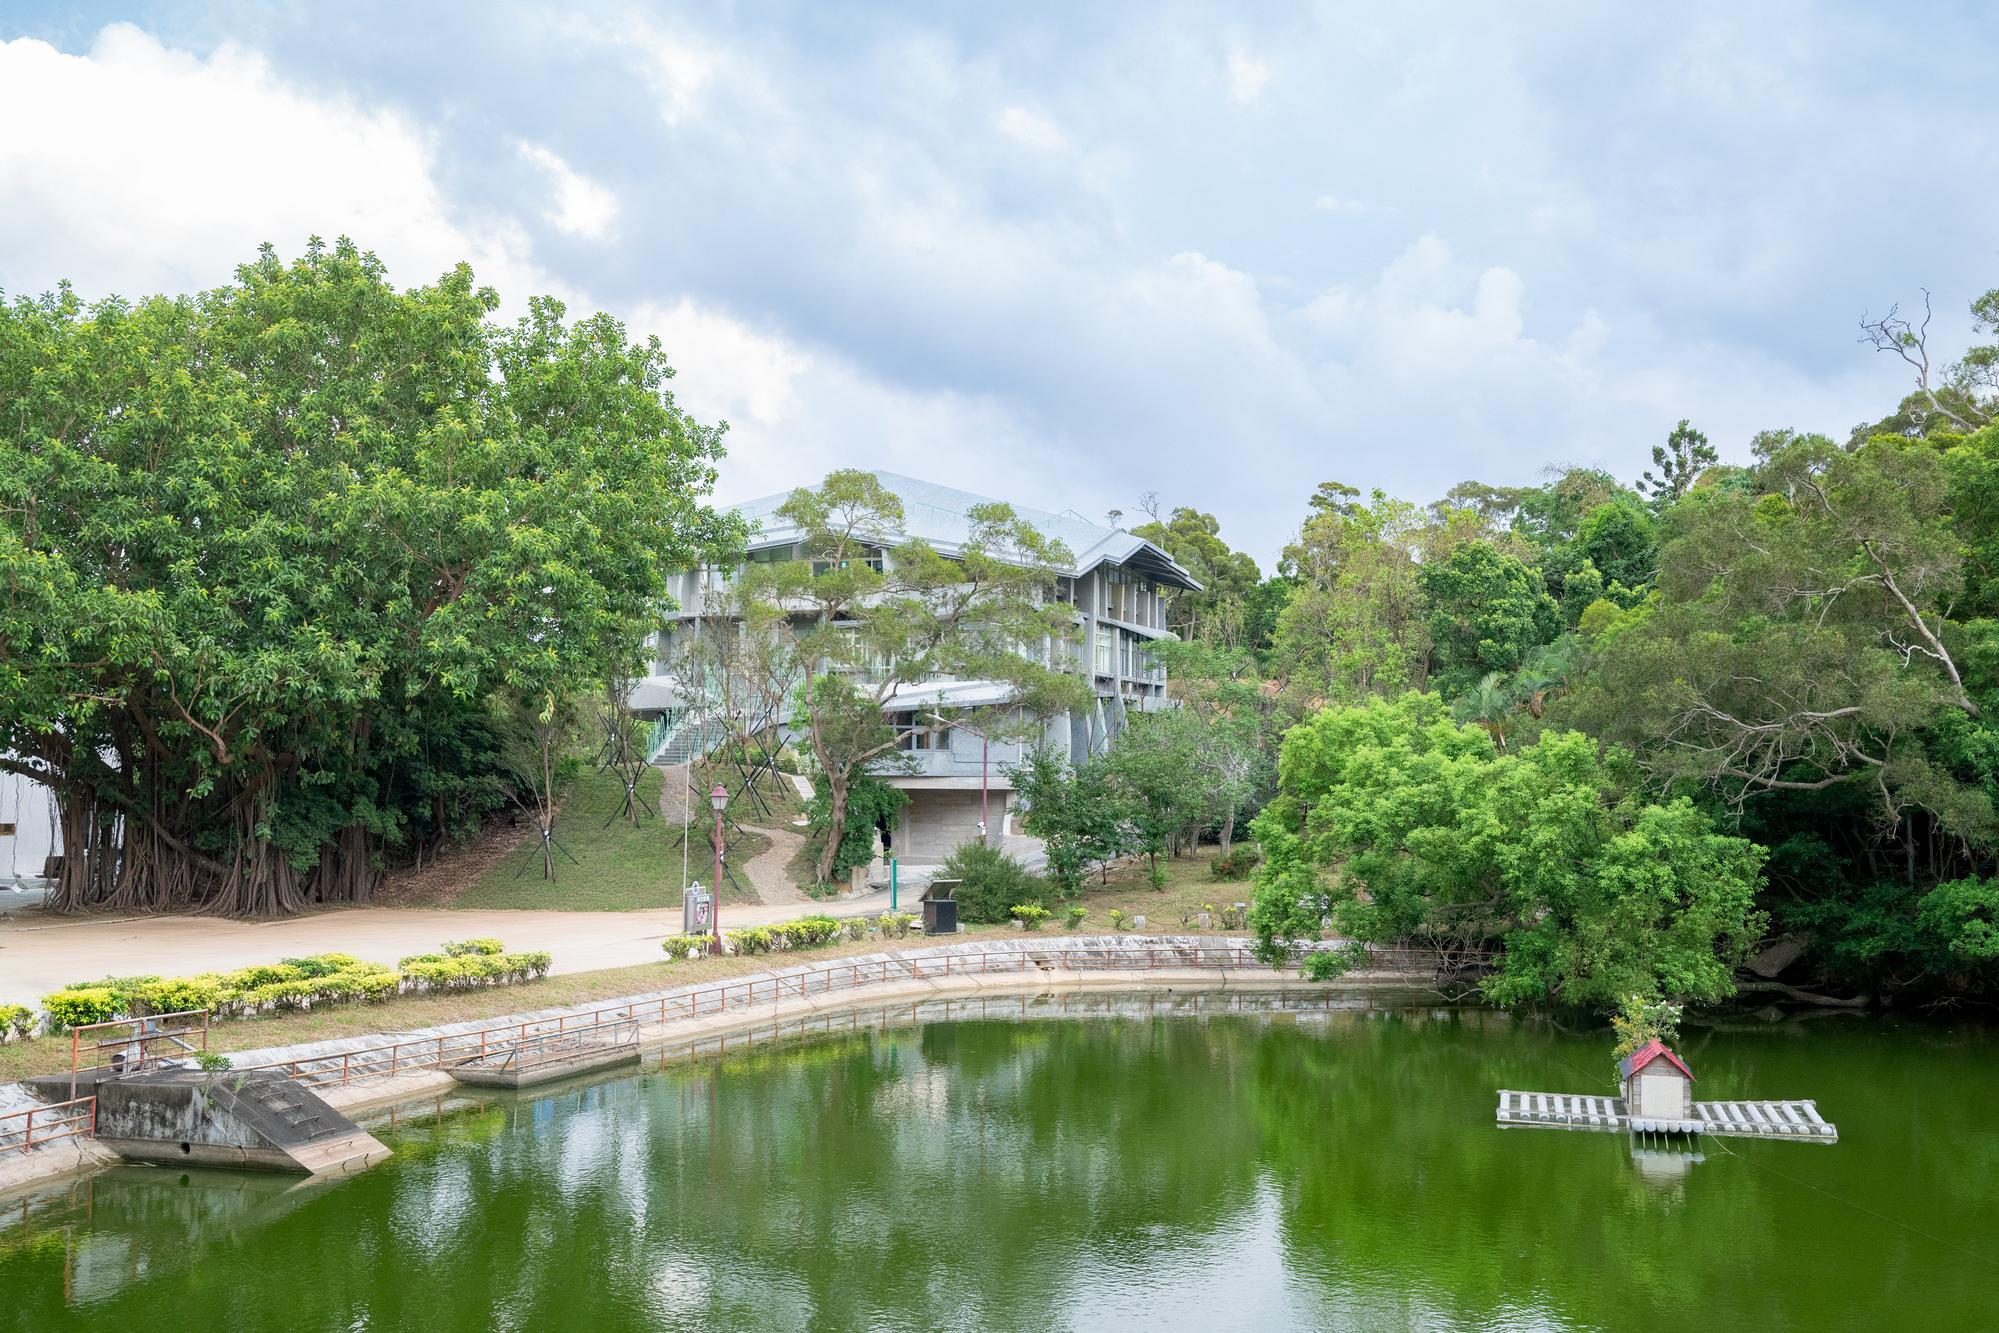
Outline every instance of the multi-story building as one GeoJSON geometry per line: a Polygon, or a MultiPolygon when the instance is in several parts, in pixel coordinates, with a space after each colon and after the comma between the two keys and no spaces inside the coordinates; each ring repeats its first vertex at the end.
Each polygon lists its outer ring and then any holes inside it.
{"type": "MultiPolygon", "coordinates": [[[[940,709],[1005,707],[1008,689],[998,682],[937,679],[898,686],[883,707],[902,736],[901,753],[878,768],[882,779],[909,792],[910,799],[886,840],[906,865],[938,864],[958,845],[979,838],[983,807],[991,840],[1006,838],[1013,787],[1006,771],[1034,744],[1049,745],[1078,762],[1110,744],[1131,713],[1166,708],[1165,670],[1149,649],[1166,637],[1165,589],[1200,586],[1163,549],[1128,532],[1092,522],[1070,511],[1054,514],[1014,506],[1015,514],[1067,548],[1074,563],[1059,577],[1055,596],[1074,608],[1074,637],[1028,647],[1051,663],[1086,675],[1095,687],[1088,712],[1014,720],[1035,739],[991,742],[939,719],[940,709]]],[[[663,717],[653,757],[660,762],[682,761],[712,744],[725,732],[675,665],[695,637],[739,634],[729,594],[738,570],[706,568],[677,575],[672,590],[680,608],[656,640],[656,672],[634,689],[634,708],[663,717]]],[[[900,499],[904,512],[902,540],[920,540],[949,557],[968,539],[970,509],[992,501],[974,494],[885,472],[873,474],[900,499]]],[[[801,559],[799,530],[776,512],[789,494],[748,502],[735,510],[750,521],[749,562],[801,559]]],[[[866,557],[892,569],[895,542],[886,542],[866,557]]],[[[790,732],[788,716],[776,722],[790,732]]]]}

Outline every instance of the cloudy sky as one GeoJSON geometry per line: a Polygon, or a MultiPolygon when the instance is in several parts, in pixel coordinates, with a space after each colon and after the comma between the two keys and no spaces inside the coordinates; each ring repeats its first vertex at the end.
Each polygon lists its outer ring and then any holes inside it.
{"type": "Polygon", "coordinates": [[[903,6],[425,3],[36,4],[0,6],[0,291],[36,293],[66,277],[87,295],[211,287],[266,239],[290,254],[311,234],[350,235],[415,284],[464,257],[517,308],[535,291],[611,313],[666,342],[683,406],[731,425],[722,498],[749,499],[852,465],[885,467],[1051,509],[1136,514],[1142,492],[1218,513],[1231,541],[1270,561],[1325,478],[1427,500],[1463,478],[1524,483],[1559,461],[1635,475],[1675,420],[1689,415],[1734,457],[1755,429],[1783,425],[1842,432],[1900,396],[1901,368],[1855,344],[1859,316],[1934,291],[1940,343],[1963,346],[1970,298],[1999,283],[1999,145],[1988,80],[1999,51],[1999,13],[1988,6],[1471,4],[903,6]]]}

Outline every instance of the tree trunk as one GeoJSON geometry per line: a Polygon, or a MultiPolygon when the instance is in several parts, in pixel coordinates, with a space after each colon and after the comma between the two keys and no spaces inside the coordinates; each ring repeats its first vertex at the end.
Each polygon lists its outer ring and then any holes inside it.
{"type": "Polygon", "coordinates": [[[1229,854],[1232,846],[1234,822],[1237,816],[1232,806],[1227,813],[1220,832],[1220,854],[1225,857],[1229,854]]]}
{"type": "Polygon", "coordinates": [[[815,877],[819,883],[831,883],[834,865],[843,840],[845,811],[847,806],[849,784],[845,775],[828,768],[824,771],[828,795],[828,827],[815,869],[815,877]]]}

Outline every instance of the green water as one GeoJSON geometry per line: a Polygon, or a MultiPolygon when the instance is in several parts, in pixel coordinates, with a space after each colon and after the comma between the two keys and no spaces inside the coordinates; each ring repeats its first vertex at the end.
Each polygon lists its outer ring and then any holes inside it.
{"type": "Polygon", "coordinates": [[[1199,1329],[1382,1327],[1697,1329],[1990,1328],[1999,1318],[1999,1040],[1990,1030],[1854,1018],[1692,1035],[1683,1045],[1708,1096],[1813,1096],[1842,1132],[1836,1147],[1726,1140],[1695,1161],[1638,1159],[1624,1136],[1495,1128],[1495,1089],[1606,1091],[1604,1040],[1478,1012],[1088,1017],[940,1022],[835,1035],[424,1118],[380,1131],[397,1151],[390,1163],[343,1183],[302,1189],[269,1177],[124,1168],[22,1204],[0,1227],[0,1327],[27,1329],[1199,1329]]]}

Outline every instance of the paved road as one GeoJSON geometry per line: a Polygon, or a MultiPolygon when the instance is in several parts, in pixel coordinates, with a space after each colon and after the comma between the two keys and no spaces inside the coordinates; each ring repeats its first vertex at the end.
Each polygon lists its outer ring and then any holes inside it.
{"type": "MultiPolygon", "coordinates": [[[[444,941],[490,935],[514,949],[541,949],[552,953],[554,973],[576,972],[659,961],[661,938],[682,928],[679,908],[618,913],[523,910],[439,910],[352,908],[275,921],[244,922],[194,916],[70,920],[42,917],[38,912],[18,913],[0,921],[0,1003],[29,1003],[64,984],[111,975],[153,974],[171,976],[226,969],[318,952],[339,951],[391,965],[402,956],[434,949],[444,941]]],[[[807,908],[796,904],[723,906],[724,929],[784,920],[818,909],[836,916],[869,915],[887,910],[886,892],[807,908]]]]}

